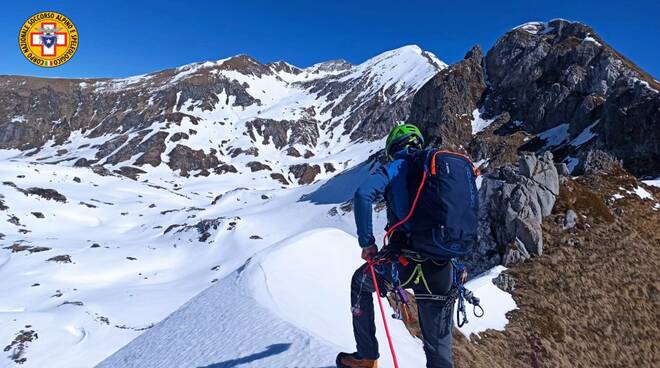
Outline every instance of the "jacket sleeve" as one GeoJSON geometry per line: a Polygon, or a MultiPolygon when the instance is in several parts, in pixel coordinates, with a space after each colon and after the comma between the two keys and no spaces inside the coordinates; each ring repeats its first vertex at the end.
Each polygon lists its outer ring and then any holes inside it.
{"type": "Polygon", "coordinates": [[[363,248],[371,246],[376,244],[373,232],[372,205],[384,192],[389,183],[389,178],[386,169],[381,167],[370,175],[368,179],[362,183],[355,193],[354,198],[354,211],[359,245],[363,248]]]}

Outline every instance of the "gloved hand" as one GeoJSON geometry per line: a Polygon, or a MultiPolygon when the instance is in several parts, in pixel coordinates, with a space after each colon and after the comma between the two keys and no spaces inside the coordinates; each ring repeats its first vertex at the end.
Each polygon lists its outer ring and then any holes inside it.
{"type": "Polygon", "coordinates": [[[373,245],[363,248],[362,247],[362,251],[361,258],[366,261],[373,257],[373,256],[377,254],[378,250],[377,245],[373,245]]]}

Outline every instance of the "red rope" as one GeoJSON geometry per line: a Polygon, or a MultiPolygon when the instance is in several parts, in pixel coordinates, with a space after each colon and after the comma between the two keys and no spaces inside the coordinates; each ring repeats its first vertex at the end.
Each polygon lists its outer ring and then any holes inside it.
{"type": "Polygon", "coordinates": [[[368,262],[372,277],[378,301],[383,322],[391,353],[393,360],[394,367],[398,368],[398,363],[395,352],[392,340],[388,326],[385,314],[380,295],[380,293],[374,269],[374,262],[368,259],[368,262]]]}
{"type": "Polygon", "coordinates": [[[421,192],[425,183],[427,176],[426,170],[424,170],[420,185],[418,188],[416,195],[409,211],[405,218],[401,220],[388,229],[383,239],[383,245],[386,246],[390,235],[395,229],[409,220],[413,213],[421,194],[421,192]]]}

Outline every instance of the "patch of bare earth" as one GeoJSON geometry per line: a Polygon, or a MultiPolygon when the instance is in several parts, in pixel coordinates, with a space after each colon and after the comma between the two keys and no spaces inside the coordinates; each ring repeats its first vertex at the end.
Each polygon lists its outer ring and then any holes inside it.
{"type": "MultiPolygon", "coordinates": [[[[634,178],[620,173],[615,175],[585,177],[564,183],[553,214],[544,221],[545,254],[511,268],[506,272],[515,278],[516,288],[512,293],[519,309],[510,313],[510,322],[504,331],[488,331],[470,341],[456,331],[454,349],[455,367],[660,367],[657,349],[660,340],[658,279],[660,243],[660,211],[653,209],[655,200],[644,200],[619,188],[629,189],[639,185],[634,178]],[[578,226],[569,230],[563,230],[561,223],[567,209],[573,209],[578,215],[578,226]],[[625,193],[624,198],[613,200],[614,193],[625,193]]],[[[660,189],[645,187],[656,199],[660,199],[660,189]]]]}

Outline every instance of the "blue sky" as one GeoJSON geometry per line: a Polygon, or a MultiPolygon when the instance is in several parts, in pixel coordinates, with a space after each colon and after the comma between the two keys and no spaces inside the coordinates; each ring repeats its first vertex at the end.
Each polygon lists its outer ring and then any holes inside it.
{"type": "Polygon", "coordinates": [[[619,1],[468,1],[373,1],[369,0],[297,1],[188,1],[184,2],[135,0],[130,1],[23,1],[13,0],[4,4],[0,17],[0,73],[57,77],[118,77],[140,74],[203,60],[215,60],[241,53],[249,54],[264,62],[282,59],[303,67],[325,60],[342,58],[356,64],[383,51],[414,43],[434,53],[448,64],[458,61],[472,45],[479,44],[487,50],[502,33],[526,21],[559,18],[581,21],[594,27],[604,40],[656,77],[660,79],[660,22],[656,19],[660,11],[660,1],[636,1],[630,4],[619,1]],[[80,46],[72,60],[59,68],[43,69],[29,63],[18,50],[17,37],[20,26],[31,14],[45,10],[59,11],[74,21],[80,33],[80,46]]]}

